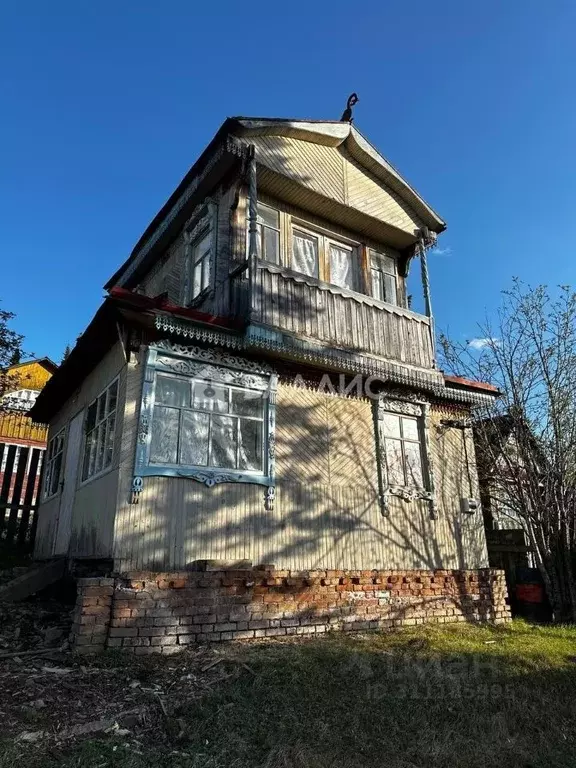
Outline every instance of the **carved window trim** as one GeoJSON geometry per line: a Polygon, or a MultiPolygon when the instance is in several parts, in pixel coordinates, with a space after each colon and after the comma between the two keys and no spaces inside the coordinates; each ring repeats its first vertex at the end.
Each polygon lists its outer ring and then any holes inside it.
{"type": "Polygon", "coordinates": [[[146,355],[135,456],[134,476],[132,488],[132,502],[137,503],[145,477],[156,476],[183,477],[200,482],[209,487],[228,482],[257,484],[267,487],[264,496],[266,509],[272,509],[275,493],[275,416],[277,377],[270,366],[230,355],[220,350],[175,344],[165,339],[148,347],[146,355]],[[175,373],[209,379],[214,382],[268,392],[263,424],[264,463],[263,472],[199,466],[193,467],[157,464],[150,463],[151,428],[154,408],[156,372],[175,373]]]}
{"type": "Polygon", "coordinates": [[[389,496],[397,496],[407,503],[417,499],[429,501],[431,519],[435,519],[437,515],[433,469],[430,445],[430,407],[429,403],[407,394],[406,399],[393,395],[382,394],[375,403],[375,420],[377,459],[381,511],[383,515],[387,515],[389,511],[389,496]],[[385,438],[383,432],[383,419],[385,413],[393,413],[417,418],[418,422],[424,487],[397,486],[389,484],[386,457],[385,438]]]}

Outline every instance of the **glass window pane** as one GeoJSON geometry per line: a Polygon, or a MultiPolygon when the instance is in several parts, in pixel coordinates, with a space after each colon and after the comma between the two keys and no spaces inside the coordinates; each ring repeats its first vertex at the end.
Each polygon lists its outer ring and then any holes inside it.
{"type": "Polygon", "coordinates": [[[209,254],[204,257],[202,261],[202,290],[208,289],[210,282],[210,258],[209,254]]]}
{"type": "Polygon", "coordinates": [[[231,412],[239,415],[263,418],[264,393],[252,390],[237,390],[233,389],[231,392],[231,412]]]}
{"type": "Polygon", "coordinates": [[[200,413],[192,411],[184,411],[182,414],[180,436],[180,444],[179,463],[196,466],[206,466],[208,458],[208,439],[209,421],[210,417],[208,413],[200,413]]]}
{"type": "Polygon", "coordinates": [[[153,463],[168,464],[175,464],[177,460],[178,434],[179,422],[179,410],[160,406],[155,406],[153,414],[150,455],[150,460],[153,463]]]}
{"type": "Polygon", "coordinates": [[[96,420],[98,424],[105,417],[106,397],[106,391],[98,397],[97,404],[97,416],[96,420]]]}
{"type": "Polygon", "coordinates": [[[371,266],[381,270],[384,272],[395,275],[396,271],[395,264],[395,260],[391,257],[384,254],[373,251],[370,252],[371,260],[371,266]]]}
{"type": "Polygon", "coordinates": [[[228,395],[229,391],[228,387],[216,384],[209,381],[194,381],[193,386],[193,407],[195,408],[223,413],[228,412],[228,395]]]}
{"type": "Polygon", "coordinates": [[[113,414],[109,417],[108,422],[106,440],[106,446],[104,462],[104,466],[107,467],[112,463],[114,445],[115,425],[115,414],[113,414]]]}
{"type": "Polygon", "coordinates": [[[413,440],[418,441],[419,437],[418,422],[416,418],[410,418],[402,417],[402,425],[403,437],[408,440],[413,440]]]}
{"type": "Polygon", "coordinates": [[[279,232],[264,226],[262,229],[263,251],[262,258],[273,263],[279,263],[279,232]]]}
{"type": "Polygon", "coordinates": [[[57,492],[60,478],[60,474],[62,459],[62,455],[60,452],[55,458],[52,465],[51,484],[50,493],[53,494],[57,492]]]}
{"type": "Polygon", "coordinates": [[[394,485],[403,486],[405,483],[402,452],[402,442],[399,440],[387,438],[385,442],[386,457],[388,473],[388,481],[390,485],[394,485]]]}
{"type": "Polygon", "coordinates": [[[116,409],[118,388],[118,380],[108,389],[108,413],[116,409]]]}
{"type": "Polygon", "coordinates": [[[96,455],[94,473],[97,473],[101,471],[103,467],[104,456],[106,423],[105,422],[98,426],[96,433],[96,455]]]}
{"type": "Polygon", "coordinates": [[[382,273],[377,269],[372,268],[371,272],[372,276],[372,295],[376,298],[383,301],[384,297],[383,286],[381,277],[382,273]]]}
{"type": "Polygon", "coordinates": [[[94,428],[96,421],[97,402],[93,402],[89,407],[87,411],[86,424],[85,428],[86,432],[90,432],[94,428]]]}
{"type": "Polygon", "coordinates": [[[355,290],[354,268],[353,251],[333,244],[330,244],[330,282],[341,287],[347,288],[351,290],[355,290]]]}
{"type": "Polygon", "coordinates": [[[195,263],[199,261],[210,249],[211,239],[211,233],[207,232],[198,242],[194,244],[193,249],[193,262],[195,263]]]}
{"type": "Polygon", "coordinates": [[[407,484],[412,486],[423,487],[423,479],[421,455],[420,447],[419,443],[404,442],[404,447],[406,459],[406,466],[407,484]]]}
{"type": "Polygon", "coordinates": [[[193,277],[192,298],[196,297],[201,293],[202,287],[202,262],[198,262],[194,267],[193,272],[193,277]]]}
{"type": "Polygon", "coordinates": [[[279,212],[273,208],[258,202],[257,209],[257,219],[259,223],[278,229],[279,227],[279,212]]]}
{"type": "Polygon", "coordinates": [[[239,461],[239,469],[250,470],[262,470],[262,422],[249,419],[239,419],[238,429],[239,461]]]}
{"type": "Polygon", "coordinates": [[[386,413],[383,415],[382,422],[383,433],[386,437],[401,438],[400,425],[400,417],[396,414],[386,413]]]}
{"type": "Polygon", "coordinates": [[[293,236],[293,269],[298,272],[314,277],[318,277],[318,239],[302,232],[294,231],[293,236]]]}
{"type": "Polygon", "coordinates": [[[385,301],[392,304],[397,304],[397,300],[396,279],[394,275],[386,274],[383,275],[385,286],[385,301]]]}
{"type": "Polygon", "coordinates": [[[168,406],[179,407],[190,407],[190,382],[185,379],[163,376],[158,374],[156,379],[155,402],[168,406]]]}
{"type": "Polygon", "coordinates": [[[237,424],[237,419],[223,416],[212,416],[211,445],[209,465],[213,467],[224,468],[236,468],[237,424]]]}

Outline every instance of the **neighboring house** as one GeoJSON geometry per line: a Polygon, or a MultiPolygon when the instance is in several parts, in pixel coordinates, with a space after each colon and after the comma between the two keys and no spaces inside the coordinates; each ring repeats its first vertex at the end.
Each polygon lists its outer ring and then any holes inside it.
{"type": "Polygon", "coordinates": [[[37,503],[38,482],[48,433],[46,425],[34,423],[28,414],[40,392],[57,369],[57,365],[48,358],[40,358],[11,366],[7,371],[9,387],[0,399],[0,534],[2,538],[12,540],[17,532],[21,544],[30,539],[29,523],[32,519],[32,513],[37,503]]]}
{"type": "Polygon", "coordinates": [[[105,561],[115,571],[175,571],[211,562],[212,566],[273,564],[281,572],[321,569],[396,569],[417,579],[416,569],[483,569],[488,563],[471,430],[457,428],[475,403],[498,394],[492,386],[444,376],[436,366],[426,250],[446,224],[353,125],[346,122],[229,118],[139,239],[131,255],[106,284],[107,297],[66,361],[36,401],[33,417],[50,423],[49,445],[35,554],[38,559],[56,555],[105,561]],[[414,258],[421,259],[426,315],[409,310],[405,282],[414,258]]]}

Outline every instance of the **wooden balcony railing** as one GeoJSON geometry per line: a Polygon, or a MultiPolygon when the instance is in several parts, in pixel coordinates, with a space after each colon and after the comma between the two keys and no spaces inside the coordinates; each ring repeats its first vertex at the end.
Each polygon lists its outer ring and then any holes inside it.
{"type": "Polygon", "coordinates": [[[255,273],[254,289],[251,308],[246,272],[236,276],[231,285],[232,312],[236,317],[312,340],[321,341],[335,347],[371,354],[413,366],[429,369],[434,367],[434,358],[431,323],[429,318],[406,309],[394,306],[360,294],[355,294],[273,265],[259,263],[255,273]]]}

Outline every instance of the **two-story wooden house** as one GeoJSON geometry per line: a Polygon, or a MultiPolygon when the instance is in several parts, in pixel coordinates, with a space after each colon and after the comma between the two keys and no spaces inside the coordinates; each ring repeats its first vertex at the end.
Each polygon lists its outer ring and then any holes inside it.
{"type": "Polygon", "coordinates": [[[493,387],[444,376],[436,364],[426,253],[446,224],[350,122],[230,118],[224,124],[141,237],[128,259],[107,283],[108,297],[64,364],[37,400],[33,416],[50,424],[49,459],[46,466],[36,549],[38,559],[59,555],[108,561],[114,572],[176,571],[209,563],[211,568],[272,564],[283,573],[321,570],[327,572],[387,570],[410,575],[435,569],[478,570],[488,566],[471,433],[464,421],[474,403],[496,395],[493,387]],[[410,310],[406,288],[407,272],[416,264],[422,275],[426,315],[410,310]]]}

